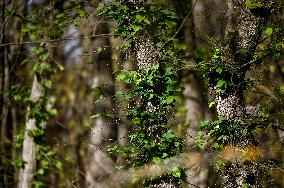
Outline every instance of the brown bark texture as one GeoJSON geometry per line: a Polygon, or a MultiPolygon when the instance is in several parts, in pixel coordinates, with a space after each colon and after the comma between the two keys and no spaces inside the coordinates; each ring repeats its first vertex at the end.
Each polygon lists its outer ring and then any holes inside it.
{"type": "MultiPolygon", "coordinates": [[[[36,130],[37,129],[36,124],[36,120],[33,118],[26,117],[26,121],[24,137],[23,146],[22,157],[25,163],[24,168],[20,170],[18,186],[18,188],[28,188],[32,187],[33,183],[33,177],[35,173],[36,167],[36,151],[37,153],[36,144],[34,138],[30,135],[30,131],[36,130]]],[[[36,102],[44,95],[44,91],[42,86],[40,84],[38,78],[39,77],[35,75],[33,79],[32,90],[31,89],[30,99],[32,102],[36,102]]],[[[30,109],[29,107],[28,110],[30,109]]]]}

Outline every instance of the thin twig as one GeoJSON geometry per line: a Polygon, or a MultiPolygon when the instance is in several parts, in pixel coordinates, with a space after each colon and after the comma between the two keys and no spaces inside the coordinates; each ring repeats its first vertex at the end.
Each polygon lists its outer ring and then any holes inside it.
{"type": "Polygon", "coordinates": [[[25,45],[39,43],[51,43],[65,41],[81,39],[89,39],[97,37],[106,37],[115,36],[112,34],[96,34],[98,35],[94,35],[82,37],[65,38],[59,39],[42,40],[35,41],[31,41],[17,42],[13,42],[4,44],[0,44],[0,47],[2,47],[14,45],[25,45]]]}

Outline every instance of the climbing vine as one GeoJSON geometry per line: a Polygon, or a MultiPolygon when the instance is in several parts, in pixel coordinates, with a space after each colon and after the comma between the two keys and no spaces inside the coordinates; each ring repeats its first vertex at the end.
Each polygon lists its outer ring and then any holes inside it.
{"type": "Polygon", "coordinates": [[[197,51],[196,57],[197,67],[207,83],[213,100],[209,103],[209,107],[216,107],[218,115],[218,119],[211,121],[206,120],[200,123],[200,129],[195,138],[196,144],[201,148],[213,148],[221,151],[234,153],[234,157],[223,159],[216,166],[223,176],[222,181],[224,185],[229,186],[251,187],[256,185],[259,180],[260,175],[266,174],[273,166],[269,158],[263,161],[259,161],[261,151],[258,150],[259,140],[256,139],[255,133],[259,127],[267,129],[268,127],[282,130],[283,126],[277,117],[273,120],[270,118],[283,114],[283,110],[274,114],[268,111],[268,106],[263,106],[254,113],[250,113],[246,108],[245,94],[249,91],[253,90],[256,84],[246,74],[255,66],[264,66],[265,63],[276,61],[283,55],[283,31],[282,29],[283,19],[277,19],[273,18],[277,13],[279,6],[276,2],[270,2],[266,4],[262,1],[254,1],[246,0],[240,7],[240,12],[239,19],[246,17],[246,21],[239,20],[235,29],[228,32],[223,41],[217,41],[207,55],[203,54],[202,51],[197,51]],[[251,157],[248,150],[254,150],[255,156],[251,157]],[[204,139],[204,134],[213,140],[204,139]],[[248,23],[257,25],[248,27],[248,23]],[[249,34],[244,35],[244,31],[249,34]]]}
{"type": "Polygon", "coordinates": [[[133,182],[140,182],[146,187],[155,187],[163,184],[168,186],[173,185],[180,187],[182,182],[185,178],[184,167],[174,166],[169,170],[163,173],[149,177],[139,177],[139,174],[134,172],[136,167],[140,167],[146,164],[153,165],[168,164],[174,157],[181,157],[184,146],[184,140],[179,138],[171,128],[169,121],[172,115],[175,103],[180,101],[180,96],[182,89],[179,80],[177,68],[181,61],[176,58],[174,49],[173,38],[174,34],[176,15],[162,3],[136,2],[118,0],[114,3],[102,4],[98,10],[100,16],[103,16],[110,20],[116,21],[117,26],[114,30],[114,36],[124,39],[124,43],[122,49],[136,52],[138,55],[138,71],[132,71],[124,70],[116,75],[116,80],[132,86],[135,88],[127,91],[118,91],[117,95],[122,96],[128,103],[127,116],[131,121],[131,127],[130,142],[127,147],[123,147],[116,145],[109,147],[108,152],[112,154],[118,154],[124,157],[128,162],[124,168],[129,168],[133,170],[133,182]],[[150,40],[154,41],[149,44],[145,42],[150,40]],[[146,48],[140,52],[138,49],[146,48]],[[143,52],[148,50],[151,52],[143,52]]]}

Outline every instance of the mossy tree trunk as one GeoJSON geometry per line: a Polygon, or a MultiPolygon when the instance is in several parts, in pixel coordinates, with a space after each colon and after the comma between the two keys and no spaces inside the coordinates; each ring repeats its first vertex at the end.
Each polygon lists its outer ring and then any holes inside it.
{"type": "MultiPolygon", "coordinates": [[[[247,119],[247,115],[244,97],[246,72],[249,70],[251,65],[254,60],[254,53],[261,37],[261,28],[267,21],[270,15],[272,9],[271,5],[271,1],[252,1],[255,3],[260,3],[262,4],[261,8],[249,9],[246,5],[245,1],[239,1],[238,6],[240,13],[237,19],[236,34],[227,44],[221,46],[221,59],[212,62],[219,64],[224,71],[223,78],[229,86],[224,92],[213,92],[217,103],[217,110],[218,116],[226,118],[232,125],[237,126],[233,133],[232,131],[229,144],[240,150],[248,147],[252,147],[255,145],[255,141],[254,137],[251,133],[244,135],[243,130],[249,128],[243,122],[247,119]]],[[[240,188],[248,184],[254,186],[256,182],[255,175],[252,171],[253,162],[243,162],[239,160],[234,160],[229,163],[230,164],[225,170],[222,179],[223,186],[227,188],[237,187],[240,188]]],[[[210,83],[212,91],[216,88],[217,82],[211,81],[210,83]]]]}

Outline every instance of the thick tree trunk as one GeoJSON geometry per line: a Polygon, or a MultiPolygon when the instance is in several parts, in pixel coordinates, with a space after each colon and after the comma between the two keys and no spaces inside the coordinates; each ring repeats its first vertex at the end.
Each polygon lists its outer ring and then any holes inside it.
{"type": "MultiPolygon", "coordinates": [[[[33,177],[35,173],[36,167],[36,154],[37,150],[36,148],[36,144],[33,137],[29,134],[31,130],[32,131],[37,129],[36,125],[36,121],[34,118],[32,119],[28,117],[27,116],[25,131],[24,139],[23,144],[23,148],[22,157],[25,163],[24,167],[20,172],[19,177],[18,188],[28,188],[32,187],[33,181],[33,177]]],[[[36,102],[44,95],[44,92],[42,87],[39,82],[38,77],[35,75],[33,79],[32,89],[31,93],[30,98],[31,101],[36,102]]],[[[27,109],[30,110],[30,108],[27,109]]]]}
{"type": "MultiPolygon", "coordinates": [[[[238,23],[236,29],[237,35],[228,46],[222,46],[222,52],[221,63],[227,71],[229,66],[234,67],[234,69],[229,69],[230,71],[228,80],[230,80],[234,86],[222,93],[216,93],[217,109],[218,117],[225,117],[231,123],[238,126],[236,130],[231,134],[230,143],[232,145],[238,150],[244,149],[246,147],[254,145],[254,138],[251,136],[244,136],[241,131],[246,128],[241,124],[245,119],[247,115],[246,114],[244,98],[244,89],[243,85],[245,78],[245,74],[250,66],[249,62],[253,60],[253,53],[256,49],[259,39],[261,35],[260,28],[265,18],[266,14],[259,15],[246,7],[244,1],[241,1],[240,14],[238,18],[238,23]]],[[[251,169],[253,164],[249,163],[245,164],[238,160],[233,160],[227,170],[226,170],[222,179],[223,186],[227,188],[241,188],[246,184],[255,185],[255,178],[251,169]]],[[[263,9],[269,13],[269,9],[270,2],[264,1],[260,1],[264,5],[263,9]]]]}

